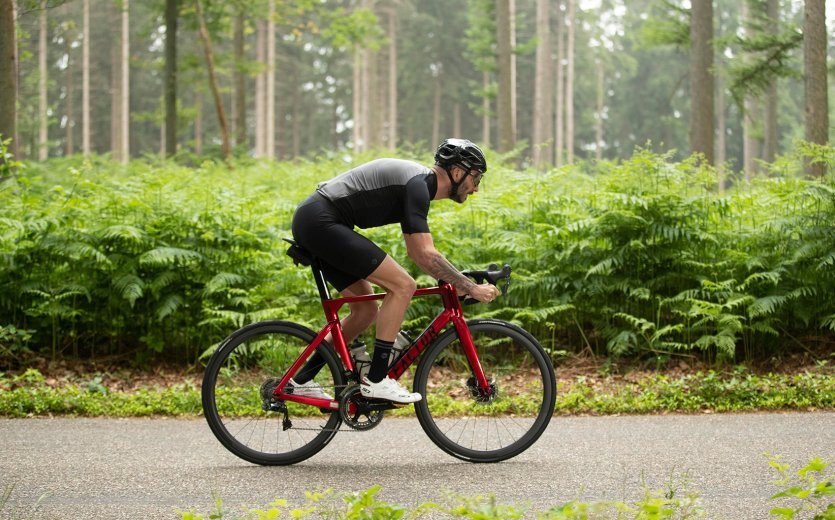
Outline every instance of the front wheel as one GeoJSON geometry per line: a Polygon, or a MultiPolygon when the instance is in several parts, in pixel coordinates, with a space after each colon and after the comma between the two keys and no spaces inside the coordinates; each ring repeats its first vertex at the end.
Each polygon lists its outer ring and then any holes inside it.
{"type": "Polygon", "coordinates": [[[520,454],[533,444],[546,429],[554,409],[556,398],[556,381],[553,367],[545,351],[529,333],[509,323],[497,320],[470,320],[468,325],[483,371],[494,390],[489,398],[480,395],[462,345],[454,328],[447,331],[432,344],[422,358],[416,371],[414,387],[424,398],[415,405],[418,419],[425,432],[436,445],[452,456],[471,462],[499,462],[520,454]]]}
{"type": "MultiPolygon", "coordinates": [[[[294,323],[281,321],[266,321],[247,326],[234,333],[221,344],[212,356],[205,370],[202,389],[202,401],[204,413],[211,429],[220,442],[234,454],[248,461],[263,465],[283,465],[297,463],[314,455],[328,444],[342,423],[338,413],[293,402],[270,402],[272,392],[282,377],[308,345],[316,338],[312,330],[294,323]]],[[[344,385],[341,365],[327,345],[323,344],[316,348],[324,363],[313,379],[328,395],[337,396],[344,385]]]]}

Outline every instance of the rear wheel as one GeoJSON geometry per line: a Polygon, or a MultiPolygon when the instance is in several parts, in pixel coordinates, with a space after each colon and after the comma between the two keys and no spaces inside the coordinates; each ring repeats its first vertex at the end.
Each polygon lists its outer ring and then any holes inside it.
{"type": "MultiPolygon", "coordinates": [[[[302,352],[315,338],[314,332],[298,324],[280,321],[266,321],[247,326],[234,333],[221,344],[208,363],[203,379],[202,396],[204,414],[213,433],[224,446],[240,458],[260,465],[283,465],[296,463],[311,457],[327,445],[335,434],[341,423],[338,410],[331,411],[291,402],[270,402],[270,396],[281,378],[302,352]]],[[[338,394],[344,387],[341,364],[329,348],[324,344],[316,348],[325,364],[313,379],[329,394],[338,398],[338,394]]]]}
{"type": "Polygon", "coordinates": [[[436,445],[454,457],[472,462],[498,462],[520,454],[533,444],[546,429],[554,409],[556,397],[556,382],[553,367],[545,351],[529,333],[511,324],[496,320],[471,320],[468,325],[483,371],[493,390],[490,396],[481,395],[455,329],[448,330],[429,347],[420,362],[415,375],[415,391],[422,393],[423,399],[415,405],[417,416],[425,432],[436,445]]]}

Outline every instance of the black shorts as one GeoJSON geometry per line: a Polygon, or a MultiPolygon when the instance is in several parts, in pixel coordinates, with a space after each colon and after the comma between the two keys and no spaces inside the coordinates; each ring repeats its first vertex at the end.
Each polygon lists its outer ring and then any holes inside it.
{"type": "Polygon", "coordinates": [[[292,224],[293,237],[298,244],[321,260],[325,278],[340,292],[357,281],[367,278],[385,259],[386,253],[370,240],[356,232],[353,227],[344,223],[339,213],[330,201],[319,193],[315,192],[300,204],[293,215],[292,224]]]}

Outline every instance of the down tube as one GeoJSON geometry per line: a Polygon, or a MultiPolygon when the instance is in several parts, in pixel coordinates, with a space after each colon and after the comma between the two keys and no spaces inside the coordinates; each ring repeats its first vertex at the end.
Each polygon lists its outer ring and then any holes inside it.
{"type": "Polygon", "coordinates": [[[485,376],[468,327],[463,317],[459,316],[454,316],[452,320],[466,356],[470,364],[473,374],[480,389],[485,392],[489,391],[489,383],[485,376]]]}

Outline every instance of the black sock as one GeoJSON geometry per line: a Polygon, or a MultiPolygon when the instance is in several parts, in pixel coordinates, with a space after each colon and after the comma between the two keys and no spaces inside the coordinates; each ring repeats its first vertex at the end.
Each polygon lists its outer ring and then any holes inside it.
{"type": "Polygon", "coordinates": [[[383,380],[387,376],[389,364],[393,347],[393,342],[384,341],[379,339],[375,339],[375,343],[371,365],[367,378],[372,382],[377,383],[383,380]]]}

